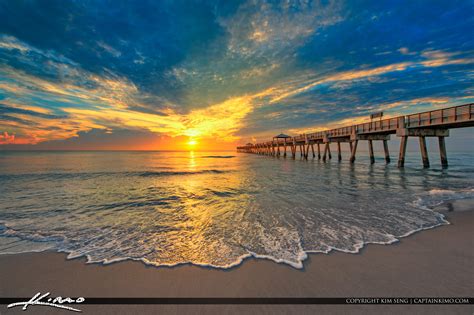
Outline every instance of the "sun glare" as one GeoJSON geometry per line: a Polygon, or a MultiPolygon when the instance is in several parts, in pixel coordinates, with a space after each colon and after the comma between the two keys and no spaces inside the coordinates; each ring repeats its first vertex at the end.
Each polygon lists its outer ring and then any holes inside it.
{"type": "Polygon", "coordinates": [[[195,147],[193,146],[197,145],[198,142],[195,140],[191,140],[187,142],[187,145],[191,147],[195,147]]]}

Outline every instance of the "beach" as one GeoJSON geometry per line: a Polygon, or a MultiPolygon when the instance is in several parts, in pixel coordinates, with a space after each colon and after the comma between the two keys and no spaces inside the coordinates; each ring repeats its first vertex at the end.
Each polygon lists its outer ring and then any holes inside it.
{"type": "MultiPolygon", "coordinates": [[[[467,200],[460,200],[446,205],[450,211],[445,213],[450,224],[416,233],[391,245],[367,245],[357,255],[333,251],[329,254],[310,254],[302,270],[268,260],[247,259],[239,266],[226,270],[187,265],[172,267],[159,267],[147,266],[141,262],[125,261],[108,265],[86,264],[85,258],[66,260],[66,254],[51,252],[0,255],[0,297],[29,297],[39,291],[48,292],[55,296],[116,297],[470,297],[474,291],[474,274],[471,269],[474,258],[474,236],[472,230],[474,223],[474,204],[467,200]]],[[[167,313],[232,313],[237,312],[278,313],[298,312],[309,313],[316,311],[323,313],[381,313],[472,314],[474,307],[470,305],[462,306],[441,305],[392,306],[370,305],[357,306],[343,305],[299,305],[261,305],[257,306],[233,305],[170,305],[166,306],[154,305],[149,306],[131,305],[81,305],[80,309],[86,313],[117,314],[162,312],[167,313]]],[[[35,306],[35,314],[42,312],[49,313],[57,310],[35,306]]],[[[3,309],[0,313],[7,314],[21,312],[3,309]]]]}

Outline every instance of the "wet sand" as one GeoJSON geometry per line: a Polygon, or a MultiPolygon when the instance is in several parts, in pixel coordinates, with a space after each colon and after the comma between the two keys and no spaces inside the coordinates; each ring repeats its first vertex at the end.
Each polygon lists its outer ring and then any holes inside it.
{"type": "MultiPolygon", "coordinates": [[[[368,245],[358,254],[335,252],[328,254],[313,254],[305,261],[304,269],[300,270],[266,260],[249,259],[239,266],[228,270],[222,270],[186,265],[171,268],[147,266],[140,262],[126,261],[109,265],[85,264],[85,259],[66,260],[66,254],[50,252],[9,255],[0,255],[0,297],[31,297],[38,291],[50,292],[55,296],[118,297],[362,297],[474,297],[474,207],[472,202],[459,201],[447,206],[447,217],[451,224],[420,232],[403,239],[398,243],[390,245],[368,245]]],[[[267,305],[253,306],[237,306],[233,305],[213,306],[158,306],[106,306],[80,305],[85,314],[182,313],[314,313],[380,313],[473,314],[474,306],[467,305],[457,306],[398,306],[369,305],[365,306],[330,306],[326,305],[276,306],[267,305]]],[[[69,313],[66,311],[36,306],[30,313],[69,313]]],[[[24,313],[19,310],[7,310],[5,305],[0,305],[0,314],[24,313]]]]}

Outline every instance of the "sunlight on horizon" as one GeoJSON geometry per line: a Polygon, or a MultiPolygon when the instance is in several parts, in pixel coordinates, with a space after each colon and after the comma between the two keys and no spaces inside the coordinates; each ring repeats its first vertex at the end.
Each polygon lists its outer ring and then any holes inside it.
{"type": "Polygon", "coordinates": [[[195,149],[198,143],[198,141],[194,139],[190,139],[186,144],[187,144],[189,150],[191,150],[191,151],[195,149]]]}

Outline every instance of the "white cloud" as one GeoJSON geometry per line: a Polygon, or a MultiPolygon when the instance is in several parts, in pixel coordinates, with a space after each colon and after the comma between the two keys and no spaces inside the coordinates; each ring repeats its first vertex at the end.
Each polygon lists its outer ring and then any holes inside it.
{"type": "Polygon", "coordinates": [[[229,52],[245,56],[252,56],[264,53],[275,54],[290,47],[298,46],[322,27],[336,24],[342,20],[341,13],[341,6],[340,2],[330,1],[326,4],[301,2],[296,4],[285,1],[281,1],[277,4],[271,4],[267,2],[258,2],[250,1],[240,7],[237,13],[232,17],[228,19],[219,21],[228,30],[230,37],[228,48],[229,52]]]}

